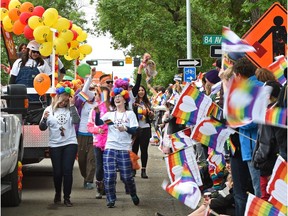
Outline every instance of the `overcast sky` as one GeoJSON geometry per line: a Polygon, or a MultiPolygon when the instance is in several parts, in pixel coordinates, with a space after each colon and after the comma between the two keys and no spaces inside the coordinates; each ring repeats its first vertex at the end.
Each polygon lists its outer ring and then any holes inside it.
{"type": "MultiPolygon", "coordinates": [[[[99,60],[102,59],[116,59],[120,60],[121,59],[125,60],[125,57],[122,50],[115,50],[111,48],[111,44],[112,40],[111,40],[110,36],[103,36],[99,37],[93,36],[88,34],[87,40],[87,44],[89,44],[92,48],[92,53],[90,54],[84,59],[80,62],[85,62],[86,60],[90,60],[94,59],[98,60],[98,66],[96,66],[97,71],[102,71],[102,72],[111,74],[113,71],[113,75],[118,77],[121,78],[127,77],[131,79],[132,74],[134,69],[133,64],[129,64],[125,65],[122,67],[112,67],[112,61],[99,60]]],[[[85,13],[88,21],[91,20],[91,16],[95,16],[95,6],[89,5],[89,0],[84,0],[81,2],[87,2],[83,8],[82,9],[85,13]]]]}

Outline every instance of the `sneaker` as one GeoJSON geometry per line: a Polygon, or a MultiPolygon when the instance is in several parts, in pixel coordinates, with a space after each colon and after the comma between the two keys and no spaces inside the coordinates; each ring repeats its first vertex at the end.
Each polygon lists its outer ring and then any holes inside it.
{"type": "Polygon", "coordinates": [[[61,202],[61,194],[57,194],[56,192],[54,199],[54,204],[60,204],[61,202]]]}
{"type": "Polygon", "coordinates": [[[64,201],[64,205],[67,207],[72,207],[73,205],[70,200],[71,199],[65,199],[64,201]]]}
{"type": "Polygon", "coordinates": [[[135,194],[136,195],[131,195],[132,200],[134,204],[134,205],[138,205],[140,202],[140,201],[137,195],[135,194]]]}
{"type": "Polygon", "coordinates": [[[115,206],[115,202],[108,202],[107,205],[108,208],[114,208],[115,206]]]}
{"type": "Polygon", "coordinates": [[[84,187],[85,189],[90,190],[94,189],[94,184],[89,182],[86,182],[85,186],[84,187]]]}

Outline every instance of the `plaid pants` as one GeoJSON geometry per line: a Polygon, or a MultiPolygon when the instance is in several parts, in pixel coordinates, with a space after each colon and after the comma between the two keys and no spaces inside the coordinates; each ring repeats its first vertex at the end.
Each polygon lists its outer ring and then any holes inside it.
{"type": "Polygon", "coordinates": [[[136,187],[134,179],[132,176],[132,168],[129,153],[127,150],[123,150],[105,149],[103,156],[104,172],[104,182],[107,202],[115,202],[116,200],[116,189],[117,167],[119,170],[121,179],[127,188],[130,193],[130,195],[132,195],[136,194],[136,187]]]}

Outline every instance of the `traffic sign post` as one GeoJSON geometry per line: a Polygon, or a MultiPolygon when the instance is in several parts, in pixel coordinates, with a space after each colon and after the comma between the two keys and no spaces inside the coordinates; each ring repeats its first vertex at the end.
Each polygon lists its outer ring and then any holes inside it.
{"type": "Polygon", "coordinates": [[[178,68],[191,67],[201,67],[202,65],[202,60],[200,58],[197,58],[193,59],[178,59],[177,62],[177,66],[178,68]]]}
{"type": "Polygon", "coordinates": [[[203,44],[206,45],[210,45],[221,44],[222,42],[222,35],[203,35],[203,44]]]}
{"type": "Polygon", "coordinates": [[[187,82],[193,82],[191,81],[196,80],[196,67],[185,67],[183,68],[184,80],[182,81],[187,82]]]}
{"type": "Polygon", "coordinates": [[[222,51],[221,46],[217,45],[211,45],[210,48],[210,57],[213,58],[221,58],[222,56],[222,51]]]}

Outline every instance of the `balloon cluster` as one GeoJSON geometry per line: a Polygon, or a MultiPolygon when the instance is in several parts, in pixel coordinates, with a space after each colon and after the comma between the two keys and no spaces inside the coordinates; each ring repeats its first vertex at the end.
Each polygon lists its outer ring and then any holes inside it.
{"type": "Polygon", "coordinates": [[[17,35],[23,34],[29,40],[36,40],[40,45],[40,55],[47,56],[51,55],[54,47],[55,51],[55,54],[64,56],[66,60],[72,60],[77,59],[82,60],[84,57],[92,52],[92,47],[87,44],[79,44],[87,39],[87,33],[71,21],[66,18],[60,16],[55,8],[49,8],[45,10],[42,6],[35,6],[30,2],[26,2],[22,3],[17,0],[1,0],[1,14],[0,21],[2,21],[4,30],[8,32],[12,32],[17,35]],[[56,36],[53,41],[53,33],[50,29],[56,29],[56,36]]]}

